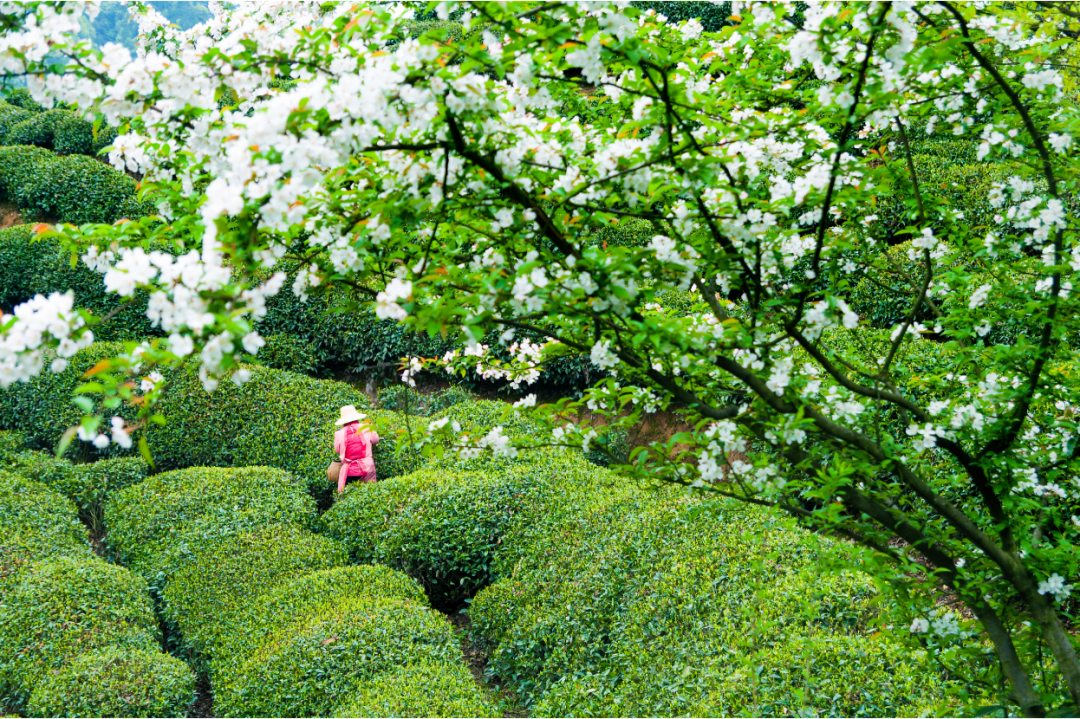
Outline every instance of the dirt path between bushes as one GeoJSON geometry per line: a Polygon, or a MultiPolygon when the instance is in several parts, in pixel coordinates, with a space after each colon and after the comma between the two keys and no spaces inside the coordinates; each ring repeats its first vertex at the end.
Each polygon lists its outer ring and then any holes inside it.
{"type": "Polygon", "coordinates": [[[0,229],[6,229],[22,223],[22,215],[17,205],[7,202],[0,202],[0,229]]]}
{"type": "Polygon", "coordinates": [[[528,713],[518,705],[515,697],[509,690],[487,682],[485,672],[488,656],[485,650],[471,638],[471,620],[466,613],[457,612],[445,615],[449,623],[453,626],[459,637],[463,654],[468,668],[481,691],[503,712],[501,717],[516,719],[528,717],[528,713]]]}
{"type": "Polygon", "coordinates": [[[196,679],[196,700],[189,711],[187,716],[193,719],[208,719],[214,717],[214,702],[213,695],[208,676],[204,673],[199,673],[196,679]]]}

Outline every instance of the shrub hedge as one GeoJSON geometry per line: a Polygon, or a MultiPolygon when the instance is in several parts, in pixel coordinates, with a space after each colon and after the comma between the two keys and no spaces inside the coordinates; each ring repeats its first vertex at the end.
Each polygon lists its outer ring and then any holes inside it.
{"type": "Polygon", "coordinates": [[[917,658],[870,635],[879,600],[868,580],[853,575],[820,576],[817,565],[842,546],[801,533],[769,513],[722,500],[693,498],[678,490],[616,493],[607,490],[596,493],[591,505],[575,505],[548,522],[520,521],[506,535],[507,550],[496,555],[495,572],[501,579],[475,596],[469,611],[477,635],[491,646],[490,670],[512,686],[537,716],[588,716],[777,714],[881,715],[923,711],[941,698],[941,677],[917,658]],[[840,694],[831,690],[834,676],[846,676],[849,663],[856,668],[857,693],[840,694]],[[810,683],[798,683],[807,660],[815,663],[810,683]]]}
{"type": "Polygon", "coordinates": [[[0,470],[0,517],[3,527],[10,533],[25,531],[50,535],[58,541],[85,545],[88,536],[86,528],[78,522],[75,506],[71,501],[46,485],[8,471],[0,470]]]}
{"type": "Polygon", "coordinates": [[[226,618],[257,600],[261,594],[281,583],[299,575],[345,564],[346,554],[337,542],[295,526],[280,524],[202,544],[195,548],[192,560],[172,574],[162,593],[164,617],[182,632],[184,649],[193,654],[211,652],[219,642],[226,618]]]}
{"type": "Polygon", "coordinates": [[[4,145],[31,145],[49,149],[53,149],[54,136],[61,124],[69,120],[78,119],[74,112],[67,110],[61,110],[57,109],[33,114],[11,128],[4,139],[4,145]]]}
{"type": "Polygon", "coordinates": [[[23,706],[37,683],[44,677],[81,654],[112,646],[155,651],[159,649],[160,633],[144,581],[126,569],[95,559],[88,560],[61,558],[37,563],[25,573],[0,606],[0,682],[3,692],[16,707],[23,706]]]}
{"type": "MultiPolygon", "coordinates": [[[[331,488],[326,478],[326,465],[334,458],[333,435],[340,407],[349,403],[388,424],[374,453],[380,477],[391,477],[419,467],[422,458],[411,452],[397,453],[397,432],[405,432],[406,420],[392,412],[372,411],[367,396],[344,383],[316,379],[285,371],[250,365],[251,380],[241,388],[226,380],[213,392],[207,394],[198,378],[196,361],[164,371],[166,382],[158,407],[169,422],[164,426],[153,425],[147,433],[158,469],[169,470],[193,466],[231,466],[264,465],[287,470],[303,480],[317,494],[328,494],[331,488]]],[[[81,383],[80,376],[100,360],[124,351],[120,344],[96,343],[74,355],[63,373],[46,372],[28,383],[18,383],[0,394],[0,428],[20,430],[30,447],[48,449],[55,447],[64,429],[77,423],[82,411],[70,401],[75,388],[81,383]]],[[[104,456],[113,456],[118,448],[109,447],[104,456]]]]}
{"type": "Polygon", "coordinates": [[[53,139],[53,149],[58,155],[73,154],[79,154],[97,156],[101,150],[112,145],[118,135],[116,129],[103,124],[99,127],[95,138],[93,124],[79,117],[70,117],[62,121],[58,126],[53,139]]]}
{"type": "Polygon", "coordinates": [[[10,145],[0,148],[0,191],[5,199],[16,204],[23,210],[73,224],[111,223],[125,216],[130,219],[152,213],[154,209],[135,200],[137,187],[134,179],[104,163],[83,155],[59,155],[48,149],[31,145],[10,145]]]}
{"type": "Polygon", "coordinates": [[[354,697],[334,713],[334,717],[502,717],[502,713],[480,692],[469,670],[458,664],[424,662],[408,666],[378,675],[375,679],[362,684],[354,697]]]}
{"type": "Polygon", "coordinates": [[[143,458],[138,456],[112,458],[84,464],[76,464],[43,451],[24,451],[0,457],[0,466],[51,487],[68,497],[75,503],[83,520],[94,529],[99,528],[106,500],[114,493],[144,480],[149,472],[149,466],[143,458]]]}
{"type": "Polygon", "coordinates": [[[6,594],[17,585],[22,576],[35,562],[50,558],[65,557],[89,559],[92,555],[86,527],[79,522],[73,502],[46,486],[0,469],[0,526],[4,528],[0,541],[0,605],[6,601],[6,594]]]}
{"type": "Polygon", "coordinates": [[[808,636],[792,636],[769,646],[754,657],[756,664],[731,672],[719,680],[716,687],[698,701],[689,712],[696,716],[721,716],[744,712],[762,716],[792,716],[811,712],[825,716],[907,716],[917,711],[921,715],[941,715],[932,708],[935,700],[932,684],[925,675],[929,669],[912,660],[910,651],[896,645],[838,633],[815,633],[808,636]]]}
{"type": "Polygon", "coordinates": [[[268,636],[236,671],[215,675],[215,710],[224,716],[326,716],[352,696],[363,682],[384,672],[424,661],[460,663],[462,659],[460,644],[451,625],[440,615],[432,610],[399,600],[352,597],[343,601],[329,602],[307,616],[304,622],[268,636]]]}
{"type": "Polygon", "coordinates": [[[44,112],[46,108],[34,99],[27,88],[16,88],[6,94],[5,99],[8,104],[33,113],[44,112]]]}
{"type": "Polygon", "coordinates": [[[185,716],[195,699],[195,678],[190,668],[180,660],[162,652],[110,647],[103,650],[81,655],[58,671],[47,674],[34,688],[27,707],[27,715],[33,717],[162,717],[185,716]]]}
{"type": "Polygon", "coordinates": [[[195,468],[158,475],[117,494],[106,509],[109,545],[117,556],[154,580],[160,589],[162,615],[176,647],[196,665],[209,670],[218,716],[324,716],[354,695],[361,682],[392,668],[417,662],[461,662],[461,650],[451,625],[429,607],[420,585],[386,566],[346,566],[347,554],[338,541],[306,531],[315,516],[314,501],[286,471],[249,466],[241,469],[195,468]]]}
{"type": "MultiPolygon", "coordinates": [[[[255,327],[268,341],[256,359],[266,366],[325,376],[344,372],[369,378],[390,375],[402,357],[410,355],[425,357],[441,356],[455,347],[454,340],[412,333],[391,320],[378,320],[371,311],[350,309],[347,296],[338,289],[302,302],[287,289],[267,301],[267,315],[255,327]]],[[[139,291],[127,303],[104,291],[101,275],[78,262],[72,267],[72,254],[53,240],[37,241],[29,224],[0,231],[0,306],[8,309],[37,295],[73,290],[78,303],[100,317],[115,312],[108,322],[94,329],[96,338],[105,341],[143,340],[163,334],[146,319],[147,294],[139,291]]],[[[65,216],[67,185],[52,189],[21,178],[44,176],[68,178],[52,172],[54,160],[78,164],[87,158],[55,158],[41,147],[0,148],[0,193],[25,209],[59,215],[60,220],[74,222],[110,222],[123,217],[134,219],[155,211],[135,200],[134,185],[117,193],[107,188],[97,192],[99,184],[94,177],[89,195],[113,198],[86,205],[80,213],[97,213],[93,216],[65,216]],[[22,156],[11,156],[15,149],[26,151],[22,156]],[[43,188],[43,200],[34,193],[43,188]]],[[[545,367],[540,387],[581,389],[595,374],[586,357],[563,357],[545,367]]],[[[484,340],[504,354],[495,334],[484,340]]],[[[77,187],[73,196],[83,203],[83,190],[77,187]]],[[[95,161],[102,171],[112,169],[95,161]]],[[[491,384],[469,379],[470,384],[491,384]]],[[[117,187],[131,180],[125,176],[117,187]]]]}
{"type": "Polygon", "coordinates": [[[428,605],[428,600],[419,584],[408,576],[382,565],[350,565],[303,574],[281,583],[259,596],[258,602],[249,604],[242,612],[234,612],[221,619],[220,641],[214,644],[213,671],[217,673],[236,669],[237,663],[246,658],[247,652],[267,636],[304,622],[308,615],[328,603],[339,603],[358,596],[406,601],[422,607],[428,605]]]}
{"type": "MultiPolygon", "coordinates": [[[[561,515],[555,504],[575,501],[580,495],[595,491],[610,477],[586,462],[577,452],[547,451],[509,460],[439,461],[412,474],[369,485],[353,484],[322,518],[326,533],[344,543],[354,561],[383,563],[406,572],[422,583],[435,607],[455,609],[496,577],[497,555],[511,550],[506,536],[515,525],[548,526],[549,519],[561,515]]],[[[475,403],[467,402],[446,411],[463,417],[475,403]]]]}
{"type": "Polygon", "coordinates": [[[16,126],[30,118],[33,117],[34,113],[21,107],[5,102],[0,102],[0,143],[5,143],[10,131],[16,126]]]}
{"type": "Polygon", "coordinates": [[[309,346],[299,339],[291,335],[282,334],[265,337],[265,346],[260,349],[257,357],[257,361],[267,367],[285,370],[307,375],[315,374],[318,366],[315,355],[309,346]]]}
{"type": "Polygon", "coordinates": [[[6,430],[0,431],[0,458],[25,450],[26,440],[24,433],[6,430]]]}
{"type": "MultiPolygon", "coordinates": [[[[185,712],[193,697],[194,676],[184,664],[160,652],[160,634],[144,581],[126,569],[100,561],[91,551],[86,527],[77,520],[75,504],[53,488],[11,472],[0,470],[0,525],[5,530],[0,538],[0,695],[11,708],[23,708],[32,716],[150,716],[185,712]]],[[[0,458],[37,453],[14,453],[19,437],[6,433],[0,440],[0,458]]]]}
{"type": "Polygon", "coordinates": [[[105,524],[108,529],[107,544],[116,560],[145,577],[155,589],[160,588],[175,571],[189,562],[202,549],[224,538],[268,525],[292,524],[301,527],[311,527],[316,515],[315,503],[291,474],[269,467],[247,467],[234,469],[200,467],[162,473],[116,494],[105,508],[105,524]]]}
{"type": "Polygon", "coordinates": [[[0,230],[0,306],[9,311],[17,305],[32,298],[37,294],[48,295],[53,292],[73,291],[77,306],[86,308],[98,317],[112,315],[107,322],[94,327],[95,338],[101,341],[143,339],[159,335],[161,330],[152,326],[146,316],[147,293],[139,291],[131,301],[123,302],[117,295],[105,292],[101,275],[79,262],[72,268],[72,253],[64,250],[54,239],[38,240],[30,224],[0,230]]]}

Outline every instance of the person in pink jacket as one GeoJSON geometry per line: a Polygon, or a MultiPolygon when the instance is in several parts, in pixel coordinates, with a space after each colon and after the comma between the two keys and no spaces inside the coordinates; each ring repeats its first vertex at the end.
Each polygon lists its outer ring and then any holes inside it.
{"type": "Polygon", "coordinates": [[[365,423],[366,415],[359,413],[352,404],[340,408],[340,417],[336,424],[341,427],[334,434],[334,450],[339,458],[341,464],[337,480],[337,492],[342,493],[350,477],[362,482],[376,482],[376,470],[373,454],[373,447],[379,440],[379,435],[365,423]]]}

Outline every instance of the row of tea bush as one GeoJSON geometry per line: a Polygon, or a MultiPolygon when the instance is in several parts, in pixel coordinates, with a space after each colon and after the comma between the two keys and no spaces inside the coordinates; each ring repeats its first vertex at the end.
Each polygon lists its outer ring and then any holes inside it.
{"type": "MultiPolygon", "coordinates": [[[[0,647],[0,709],[35,716],[184,716],[195,697],[195,675],[183,662],[161,651],[161,632],[144,579],[126,569],[106,562],[92,552],[86,527],[79,522],[74,503],[49,486],[0,469],[0,647]]],[[[10,440],[0,450],[3,455],[10,449],[10,440]]]]}
{"type": "MultiPolygon", "coordinates": [[[[372,485],[352,485],[320,519],[324,532],[343,543],[355,562],[377,561],[406,572],[421,582],[435,605],[450,610],[466,607],[477,639],[490,653],[488,672],[513,689],[532,716],[819,715],[868,716],[954,712],[947,695],[948,679],[922,655],[883,637],[878,628],[886,602],[862,574],[821,572],[821,568],[851,550],[843,543],[811,536],[767,511],[720,498],[688,494],[683,488],[634,486],[585,461],[579,453],[550,449],[512,459],[439,460],[416,472],[372,485]]],[[[468,402],[449,408],[443,416],[472,416],[475,429],[498,417],[481,403],[468,402]]]]}
{"type": "Polygon", "coordinates": [[[403,574],[378,565],[347,566],[347,552],[337,541],[309,531],[316,523],[316,505],[303,484],[287,472],[267,467],[195,468],[160,474],[118,493],[105,510],[109,547],[116,559],[147,579],[159,598],[174,650],[209,672],[216,716],[495,716],[495,711],[464,665],[459,641],[449,623],[429,606],[420,585],[403,574]]]}

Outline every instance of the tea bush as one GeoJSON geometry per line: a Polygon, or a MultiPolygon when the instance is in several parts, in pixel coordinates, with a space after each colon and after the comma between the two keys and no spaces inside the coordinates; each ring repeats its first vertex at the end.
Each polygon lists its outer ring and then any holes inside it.
{"type": "Polygon", "coordinates": [[[26,441],[25,435],[19,432],[4,430],[0,432],[0,460],[9,455],[23,451],[25,449],[26,441]]]}
{"type": "MultiPolygon", "coordinates": [[[[963,212],[965,225],[987,228],[995,224],[993,217],[999,210],[992,207],[988,199],[992,183],[1005,181],[1017,171],[1008,163],[963,161],[951,155],[956,149],[951,143],[945,143],[938,151],[912,155],[924,203],[928,205],[955,208],[963,212]]],[[[903,228],[915,223],[915,214],[905,206],[902,192],[881,198],[876,207],[877,220],[870,226],[876,239],[897,243],[904,238],[903,228]]],[[[897,174],[904,177],[907,173],[901,149],[896,155],[897,174]]]]}
{"type": "Polygon", "coordinates": [[[39,451],[25,451],[0,457],[0,466],[56,489],[75,502],[84,521],[93,528],[99,527],[105,503],[113,493],[142,481],[148,474],[149,466],[143,458],[138,456],[107,459],[85,464],[76,464],[48,453],[39,451]]]}
{"type": "Polygon", "coordinates": [[[322,716],[346,699],[361,680],[402,663],[425,661],[461,661],[461,651],[451,626],[430,609],[418,583],[384,566],[344,566],[348,555],[338,542],[305,530],[314,518],[314,502],[285,471],[250,466],[241,469],[195,468],[158,475],[119,493],[106,509],[110,545],[118,556],[152,578],[160,590],[162,614],[179,651],[210,673],[215,695],[215,711],[221,716],[322,716]]]}
{"type": "Polygon", "coordinates": [[[586,239],[586,246],[594,246],[603,248],[616,247],[638,248],[647,246],[654,236],[658,233],[649,221],[633,217],[625,217],[619,224],[606,227],[597,230],[586,239]]]}
{"type": "Polygon", "coordinates": [[[5,99],[6,103],[32,113],[44,112],[46,108],[34,99],[28,89],[24,88],[17,88],[6,94],[5,99]]]}
{"type": "Polygon", "coordinates": [[[55,218],[60,221],[79,225],[89,223],[111,223],[122,217],[121,209],[137,207],[129,203],[136,195],[136,181],[105,163],[83,155],[58,155],[50,150],[32,145],[10,145],[0,148],[0,191],[5,199],[16,204],[23,210],[55,218]]]}
{"type": "Polygon", "coordinates": [[[25,531],[50,535],[60,541],[76,544],[86,544],[88,531],[78,521],[74,504],[59,493],[45,485],[9,471],[0,470],[0,518],[6,531],[13,532],[25,531]]]}
{"type": "Polygon", "coordinates": [[[167,717],[186,715],[195,698],[195,677],[190,668],[180,660],[161,652],[111,647],[100,651],[83,654],[59,670],[48,674],[34,687],[27,708],[27,715],[33,717],[167,717]]]}
{"type": "Polygon", "coordinates": [[[473,399],[468,390],[460,386],[453,385],[445,389],[426,393],[420,392],[403,384],[387,386],[379,390],[377,399],[379,408],[406,414],[426,417],[440,413],[450,407],[473,399]]]}
{"type": "Polygon", "coordinates": [[[897,645],[867,640],[863,637],[831,633],[815,633],[808,636],[793,636],[762,651],[754,657],[755,663],[718,678],[717,687],[699,700],[689,712],[696,716],[718,716],[747,712],[762,716],[796,716],[811,713],[828,716],[867,716],[942,715],[936,708],[932,682],[925,677],[928,668],[913,660],[909,652],[897,645]]]}
{"type": "Polygon", "coordinates": [[[0,143],[7,144],[6,141],[12,129],[32,117],[35,113],[7,102],[0,102],[0,143]]]}
{"type": "Polygon", "coordinates": [[[266,591],[286,581],[302,574],[343,565],[347,555],[337,542],[295,526],[278,524],[214,541],[204,541],[192,547],[193,559],[170,577],[162,593],[164,617],[182,632],[184,650],[192,654],[204,653],[220,641],[221,630],[227,617],[244,609],[266,591]]]}
{"type": "Polygon", "coordinates": [[[489,478],[477,473],[450,474],[436,469],[427,469],[370,485],[354,484],[324,517],[328,534],[343,541],[357,562],[381,562],[403,571],[421,581],[436,607],[454,607],[490,581],[489,568],[492,554],[515,506],[511,484],[498,478],[489,478]]]}
{"type": "Polygon", "coordinates": [[[98,156],[101,150],[112,145],[118,135],[115,128],[104,124],[100,125],[95,138],[93,123],[78,117],[71,117],[59,122],[53,137],[53,149],[58,155],[75,154],[98,156]]]}
{"type": "Polygon", "coordinates": [[[0,681],[2,692],[17,707],[23,706],[38,682],[44,677],[82,654],[112,646],[153,651],[159,650],[160,633],[144,580],[128,570],[94,558],[87,560],[61,558],[37,563],[22,576],[0,607],[0,681]]]}
{"type": "Polygon", "coordinates": [[[105,508],[108,547],[116,559],[145,577],[156,588],[160,588],[174,572],[204,548],[221,539],[268,525],[312,526],[316,515],[316,505],[291,474],[268,467],[248,467],[233,469],[200,467],[163,473],[116,494],[105,508]]]}
{"type": "Polygon", "coordinates": [[[161,330],[152,326],[146,316],[147,294],[141,290],[127,303],[114,294],[106,292],[100,275],[79,262],[72,268],[72,252],[66,251],[52,239],[37,239],[31,225],[18,225],[0,231],[0,306],[9,310],[39,294],[47,296],[53,292],[73,291],[77,305],[87,309],[100,318],[111,314],[109,321],[94,327],[95,338],[100,341],[143,339],[159,335],[161,330]]]}
{"type": "Polygon", "coordinates": [[[494,717],[503,715],[479,690],[469,670],[459,664],[425,663],[405,667],[378,675],[375,679],[362,684],[354,697],[333,714],[337,717],[494,717]]]}
{"type": "MultiPolygon", "coordinates": [[[[81,155],[57,156],[53,155],[37,175],[22,179],[22,185],[16,192],[21,208],[30,209],[75,225],[91,223],[111,223],[121,217],[120,209],[124,202],[136,194],[136,182],[125,174],[95,159],[81,155]]],[[[3,172],[3,160],[0,158],[0,172],[3,172]]],[[[16,147],[9,149],[22,150],[26,148],[16,147]]]]}
{"type": "Polygon", "coordinates": [[[871,635],[879,601],[869,581],[854,575],[821,576],[814,563],[844,547],[802,534],[767,512],[715,499],[694,499],[677,489],[655,492],[601,493],[590,507],[576,506],[538,532],[517,534],[529,524],[524,520],[504,539],[512,550],[496,557],[495,570],[502,579],[474,597],[470,610],[475,632],[491,646],[490,671],[510,683],[537,716],[596,716],[827,713],[833,715],[878,715],[921,711],[941,697],[942,677],[918,658],[871,635]],[[830,682],[851,664],[856,669],[858,692],[839,696],[830,682]],[[796,683],[806,660],[799,652],[817,662],[810,685],[796,683]]]}
{"type": "Polygon", "coordinates": [[[538,429],[534,423],[514,412],[505,412],[509,406],[502,402],[487,400],[473,400],[456,403],[433,415],[434,420],[448,419],[459,424],[462,432],[474,436],[485,435],[495,426],[501,426],[505,435],[516,441],[536,435],[538,429]]]}
{"type": "Polygon", "coordinates": [[[45,372],[26,383],[16,383],[0,393],[0,422],[4,429],[17,430],[24,436],[28,448],[54,451],[65,429],[78,423],[83,412],[71,401],[75,390],[83,381],[80,377],[99,361],[122,352],[122,344],[99,342],[77,353],[70,359],[67,369],[60,373],[45,372]]]}
{"type": "Polygon", "coordinates": [[[72,120],[80,120],[74,113],[68,110],[55,109],[33,114],[11,128],[5,138],[4,145],[15,145],[36,146],[53,150],[54,136],[58,128],[62,123],[72,120]]]}
{"type": "Polygon", "coordinates": [[[6,599],[5,595],[17,584],[24,572],[31,568],[36,561],[61,557],[88,559],[92,556],[86,527],[79,522],[74,504],[57,492],[44,485],[0,469],[0,527],[4,528],[0,540],[0,605],[6,599]]]}
{"type": "Polygon", "coordinates": [[[360,596],[326,604],[308,615],[303,623],[266,637],[236,671],[215,675],[215,710],[223,716],[325,716],[351,697],[363,682],[383,672],[422,662],[462,663],[461,647],[452,627],[439,613],[412,603],[391,599],[376,599],[360,596]]]}
{"type": "MultiPolygon", "coordinates": [[[[423,584],[435,607],[454,609],[495,578],[496,555],[509,549],[507,535],[514,523],[539,528],[550,527],[550,520],[562,515],[553,505],[574,500],[577,495],[598,491],[608,477],[573,452],[549,451],[532,453],[515,460],[440,460],[417,472],[371,485],[351,485],[322,518],[326,533],[344,543],[355,562],[381,562],[410,574],[423,584]]],[[[453,407],[458,416],[480,422],[485,407],[472,402],[453,407]],[[481,407],[468,410],[474,403],[481,407]]]]}
{"type": "Polygon", "coordinates": [[[302,374],[315,374],[317,367],[317,363],[314,352],[301,340],[291,335],[273,335],[265,338],[266,345],[259,350],[255,361],[267,367],[291,371],[302,374]]]}
{"type": "Polygon", "coordinates": [[[249,604],[243,611],[232,613],[222,618],[219,639],[210,647],[214,657],[213,668],[214,673],[236,668],[236,663],[246,658],[248,652],[267,636],[303,623],[309,614],[325,604],[343,602],[350,598],[359,596],[406,601],[419,606],[428,606],[428,600],[419,584],[408,576],[382,565],[350,565],[303,574],[288,580],[261,594],[258,602],[249,604]]]}
{"type": "MultiPolygon", "coordinates": [[[[263,465],[284,469],[302,479],[317,494],[330,492],[325,469],[333,457],[333,434],[341,405],[351,404],[388,424],[373,452],[380,477],[390,477],[410,471],[423,463],[415,452],[396,453],[397,435],[405,430],[405,420],[393,412],[371,411],[367,396],[344,383],[320,380],[281,370],[251,366],[251,380],[241,388],[226,380],[212,394],[203,390],[194,362],[164,371],[166,382],[158,408],[169,422],[164,426],[152,425],[147,434],[158,468],[168,470],[194,466],[232,466],[263,465]]],[[[82,412],[70,401],[75,389],[82,381],[79,377],[99,360],[123,352],[120,344],[96,343],[72,357],[68,369],[58,374],[47,372],[28,383],[19,383],[0,393],[0,427],[22,431],[30,447],[52,450],[65,428],[78,422],[82,412]]],[[[108,448],[106,456],[118,452],[116,447],[108,448]]]]}

